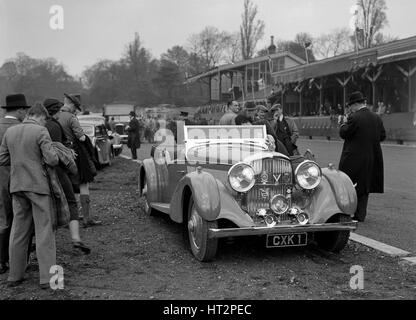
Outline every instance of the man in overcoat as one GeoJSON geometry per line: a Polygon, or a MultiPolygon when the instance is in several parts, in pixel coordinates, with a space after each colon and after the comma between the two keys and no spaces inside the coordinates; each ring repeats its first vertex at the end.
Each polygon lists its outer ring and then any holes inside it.
{"type": "MultiPolygon", "coordinates": [[[[8,270],[9,254],[9,244],[10,232],[13,218],[12,197],[9,191],[10,179],[10,166],[0,166],[0,274],[4,273],[8,270]]],[[[27,105],[25,96],[22,94],[15,94],[6,96],[6,105],[1,107],[5,110],[5,117],[0,120],[0,144],[7,129],[21,123],[24,119],[27,109],[31,107],[27,105]]]]}
{"type": "Polygon", "coordinates": [[[132,155],[132,159],[137,159],[137,149],[140,148],[140,124],[138,120],[134,111],[131,111],[129,115],[130,115],[130,119],[128,133],[128,146],[131,150],[132,155]]]}
{"type": "Polygon", "coordinates": [[[48,115],[47,109],[40,105],[35,105],[29,109],[27,119],[22,123],[8,129],[4,135],[0,149],[0,166],[10,165],[10,191],[12,198],[14,215],[11,232],[9,249],[10,259],[9,287],[18,285],[23,281],[27,263],[27,251],[34,223],[36,239],[36,251],[39,264],[40,284],[42,288],[49,288],[50,274],[50,268],[56,264],[56,252],[55,235],[52,222],[52,209],[51,192],[47,176],[43,165],[55,166],[59,163],[58,156],[52,146],[50,135],[44,126],[48,115]]]}
{"type": "Polygon", "coordinates": [[[345,140],[339,165],[339,169],[347,174],[355,185],[358,198],[358,207],[354,218],[360,222],[364,222],[366,217],[368,200],[370,193],[384,193],[384,177],[383,156],[380,142],[384,141],[386,137],[386,133],[381,118],[377,115],[369,110],[365,104],[365,98],[361,92],[353,92],[349,98],[348,105],[352,112],[346,121],[340,127],[340,137],[345,140]]]}

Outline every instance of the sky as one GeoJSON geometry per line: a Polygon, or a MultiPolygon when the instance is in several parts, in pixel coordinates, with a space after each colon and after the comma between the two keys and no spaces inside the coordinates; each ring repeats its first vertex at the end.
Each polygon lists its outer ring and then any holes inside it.
{"type": "MultiPolygon", "coordinates": [[[[0,66],[19,52],[23,52],[32,57],[39,58],[53,57],[65,65],[67,71],[73,75],[80,75],[85,68],[102,59],[118,60],[122,55],[127,43],[133,39],[135,32],[139,34],[144,45],[156,59],[174,45],[186,46],[190,35],[199,32],[206,26],[214,26],[221,30],[232,32],[239,30],[244,0],[29,0],[0,0],[0,66]],[[54,4],[63,7],[63,30],[54,30],[49,26],[52,15],[49,10],[54,4]]],[[[350,9],[357,0],[252,0],[258,7],[258,17],[265,22],[265,34],[257,49],[263,48],[269,44],[271,34],[277,39],[291,40],[298,32],[307,32],[315,36],[328,32],[336,28],[348,27],[351,16],[350,9]]],[[[387,0],[389,26],[383,30],[384,33],[403,38],[416,35],[416,25],[414,18],[416,7],[416,0],[387,0]]]]}

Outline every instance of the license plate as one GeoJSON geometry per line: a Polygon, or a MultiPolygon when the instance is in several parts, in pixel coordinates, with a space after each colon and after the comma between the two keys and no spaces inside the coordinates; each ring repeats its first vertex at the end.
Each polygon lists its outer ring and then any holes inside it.
{"type": "Polygon", "coordinates": [[[266,241],[266,246],[267,248],[288,247],[293,247],[306,246],[307,244],[307,233],[301,233],[297,234],[293,234],[275,235],[268,235],[266,241]]]}

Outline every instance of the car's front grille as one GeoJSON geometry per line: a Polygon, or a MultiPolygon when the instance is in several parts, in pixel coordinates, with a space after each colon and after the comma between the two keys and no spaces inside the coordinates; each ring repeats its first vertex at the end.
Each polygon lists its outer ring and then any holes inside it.
{"type": "MultiPolygon", "coordinates": [[[[273,196],[280,194],[286,197],[288,194],[288,190],[291,190],[292,186],[292,167],[290,161],[278,157],[271,159],[271,158],[256,160],[251,163],[256,173],[256,185],[247,193],[246,200],[246,204],[248,212],[253,218],[259,209],[264,209],[268,210],[270,206],[270,201],[273,196]]],[[[287,213],[279,217],[281,221],[287,221],[291,220],[287,213]]],[[[289,205],[291,205],[291,201],[289,196],[289,205]]]]}

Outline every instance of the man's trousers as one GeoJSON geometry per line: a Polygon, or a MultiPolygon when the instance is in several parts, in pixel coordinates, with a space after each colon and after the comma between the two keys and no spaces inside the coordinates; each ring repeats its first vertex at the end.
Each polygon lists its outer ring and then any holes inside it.
{"type": "Polygon", "coordinates": [[[30,192],[18,192],[12,194],[13,200],[14,219],[12,225],[9,250],[10,260],[10,268],[9,281],[18,281],[23,279],[27,263],[27,255],[28,245],[32,232],[34,223],[36,246],[36,252],[39,265],[40,280],[40,284],[48,284],[50,280],[50,268],[56,264],[56,253],[55,232],[53,231],[51,215],[53,209],[50,195],[43,195],[30,192]]]}
{"type": "Polygon", "coordinates": [[[9,192],[10,167],[0,167],[0,263],[8,263],[9,259],[9,243],[10,233],[13,217],[12,197],[9,192]]]}

